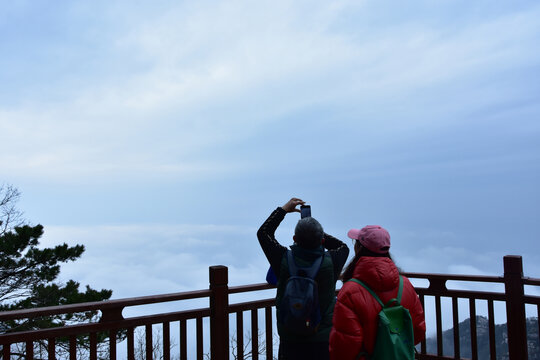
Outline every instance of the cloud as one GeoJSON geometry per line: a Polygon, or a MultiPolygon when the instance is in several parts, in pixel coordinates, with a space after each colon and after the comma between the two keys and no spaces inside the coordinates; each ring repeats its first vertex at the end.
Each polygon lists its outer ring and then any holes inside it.
{"type": "MultiPolygon", "coordinates": [[[[69,67],[65,77],[82,77],[75,87],[68,81],[53,83],[56,89],[64,88],[63,93],[56,101],[44,101],[37,96],[30,98],[20,107],[6,107],[0,111],[5,136],[0,157],[6,171],[15,174],[45,177],[55,181],[70,178],[122,177],[195,179],[216,174],[241,173],[257,167],[254,162],[239,162],[237,154],[225,163],[207,155],[204,150],[232,146],[236,143],[255,136],[270,123],[280,122],[287,114],[316,105],[363,107],[368,104],[378,108],[377,126],[395,126],[398,132],[432,122],[429,117],[409,117],[406,124],[380,108],[392,98],[403,98],[404,94],[421,89],[440,88],[459,81],[475,82],[496,72],[536,63],[538,55],[533,44],[536,38],[538,8],[467,24],[459,31],[449,32],[450,22],[437,27],[421,21],[417,24],[399,22],[390,29],[369,28],[360,23],[355,27],[337,26],[349,11],[362,16],[363,6],[348,2],[305,4],[248,3],[238,1],[209,7],[207,3],[170,5],[153,10],[136,7],[127,11],[121,4],[102,4],[101,28],[96,30],[100,43],[91,44],[106,52],[91,59],[101,65],[84,74],[79,67],[69,67]],[[115,74],[106,68],[108,61],[122,68],[115,74]]],[[[482,99],[475,100],[489,103],[502,95],[485,93],[482,99]]],[[[82,8],[65,12],[78,17],[86,16],[82,8]]],[[[332,118],[336,124],[352,120],[337,115],[332,118]]],[[[412,111],[407,105],[397,102],[404,112],[412,111]]],[[[436,105],[442,109],[455,103],[436,105]]],[[[353,128],[372,126],[363,123],[353,128]]],[[[84,27],[76,33],[84,36],[84,27]]],[[[98,25],[86,22],[86,26],[98,25]]]]}
{"type": "Polygon", "coordinates": [[[52,246],[65,242],[71,245],[84,244],[87,251],[76,262],[63,264],[61,276],[63,280],[74,279],[83,285],[87,284],[94,288],[111,288],[115,298],[137,296],[203,289],[208,287],[208,266],[225,264],[231,267],[230,283],[241,284],[241,280],[248,283],[263,282],[268,265],[262,254],[245,256],[245,251],[240,248],[246,244],[246,237],[256,250],[259,245],[251,240],[255,229],[232,226],[202,225],[175,225],[156,224],[152,225],[122,225],[100,226],[47,226],[40,246],[52,246]],[[230,245],[231,241],[235,241],[238,247],[230,245]]]}

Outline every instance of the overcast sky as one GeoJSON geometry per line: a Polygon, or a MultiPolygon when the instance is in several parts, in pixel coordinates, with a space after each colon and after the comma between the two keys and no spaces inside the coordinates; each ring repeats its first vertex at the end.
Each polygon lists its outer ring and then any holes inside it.
{"type": "MultiPolygon", "coordinates": [[[[327,232],[345,241],[347,230],[375,223],[387,227],[392,237],[392,253],[404,271],[502,275],[502,257],[506,254],[523,255],[525,275],[540,278],[540,20],[540,4],[536,1],[248,1],[89,1],[3,1],[0,10],[0,183],[14,184],[23,194],[19,206],[31,223],[45,225],[44,245],[84,243],[87,251],[79,261],[65,266],[62,276],[98,288],[112,288],[114,298],[200,289],[208,285],[208,265],[228,265],[230,284],[263,282],[268,265],[256,240],[256,231],[272,210],[295,195],[307,201],[327,232]]],[[[282,243],[289,246],[297,214],[288,216],[276,234],[282,243]]]]}

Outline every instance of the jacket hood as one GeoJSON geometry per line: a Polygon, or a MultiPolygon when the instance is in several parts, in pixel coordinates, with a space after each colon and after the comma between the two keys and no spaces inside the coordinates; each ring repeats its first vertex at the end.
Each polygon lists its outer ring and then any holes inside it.
{"type": "Polygon", "coordinates": [[[291,250],[292,250],[294,255],[308,261],[312,261],[318,258],[324,254],[324,248],[321,246],[311,249],[306,249],[295,244],[290,246],[291,250]]]}
{"type": "Polygon", "coordinates": [[[376,292],[382,292],[394,289],[399,285],[399,272],[396,266],[392,260],[386,257],[361,257],[357,263],[353,273],[353,277],[363,282],[376,292]]]}

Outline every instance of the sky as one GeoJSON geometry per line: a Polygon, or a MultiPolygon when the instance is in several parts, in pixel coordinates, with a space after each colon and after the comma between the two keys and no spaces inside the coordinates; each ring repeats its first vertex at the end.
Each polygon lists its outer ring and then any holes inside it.
{"type": "MultiPolygon", "coordinates": [[[[98,0],[90,2],[3,0],[0,9],[0,183],[16,186],[23,194],[18,205],[30,223],[45,225],[42,246],[85,244],[86,251],[80,259],[63,267],[61,278],[113,290],[113,299],[207,288],[209,265],[227,265],[231,286],[263,282],[268,265],[256,239],[256,231],[273,210],[295,196],[306,201],[327,232],[350,244],[346,231],[370,224],[380,224],[390,231],[395,262],[406,272],[502,275],[504,254],[523,255],[525,276],[540,277],[540,140],[540,4],[536,1],[316,1],[146,1],[98,0]]],[[[297,214],[289,214],[275,234],[282,245],[290,245],[297,214]]]]}

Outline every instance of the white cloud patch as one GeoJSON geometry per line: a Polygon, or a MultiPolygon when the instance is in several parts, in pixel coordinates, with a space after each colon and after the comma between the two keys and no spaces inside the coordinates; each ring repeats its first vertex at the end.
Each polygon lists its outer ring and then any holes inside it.
{"type": "MultiPolygon", "coordinates": [[[[404,271],[420,272],[439,273],[465,274],[476,275],[499,275],[503,273],[502,262],[504,253],[488,252],[481,253],[463,247],[441,246],[428,245],[413,249],[405,249],[402,244],[399,249],[394,252],[398,255],[395,260],[403,267],[404,271]],[[497,266],[497,260],[501,266],[497,266]]],[[[445,241],[438,237],[432,237],[443,243],[445,241]]],[[[426,244],[427,242],[417,241],[415,247],[422,243],[426,244]]]]}
{"type": "Polygon", "coordinates": [[[86,249],[81,258],[74,262],[62,265],[61,280],[73,279],[84,285],[89,285],[94,288],[107,288],[113,290],[113,297],[131,297],[201,289],[208,288],[208,266],[223,264],[231,267],[230,284],[240,284],[262,282],[268,265],[264,256],[245,256],[242,251],[232,244],[227,244],[224,238],[243,245],[242,239],[248,234],[254,233],[254,229],[229,226],[203,225],[120,225],[115,226],[62,227],[58,226],[47,227],[41,246],[52,246],[65,242],[70,245],[83,244],[86,249]]]}

